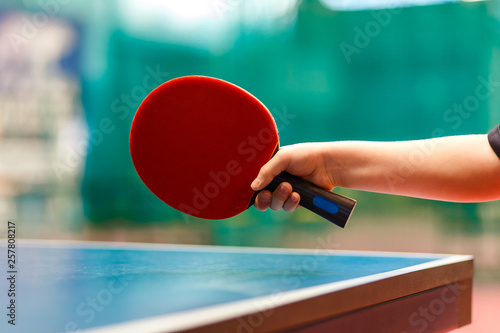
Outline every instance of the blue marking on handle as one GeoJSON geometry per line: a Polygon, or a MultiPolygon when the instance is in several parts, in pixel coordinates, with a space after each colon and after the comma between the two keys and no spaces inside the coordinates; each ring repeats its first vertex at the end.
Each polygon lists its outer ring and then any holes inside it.
{"type": "Polygon", "coordinates": [[[323,197],[319,196],[315,196],[313,199],[313,204],[317,207],[332,214],[336,214],[339,210],[339,205],[326,199],[323,197]]]}

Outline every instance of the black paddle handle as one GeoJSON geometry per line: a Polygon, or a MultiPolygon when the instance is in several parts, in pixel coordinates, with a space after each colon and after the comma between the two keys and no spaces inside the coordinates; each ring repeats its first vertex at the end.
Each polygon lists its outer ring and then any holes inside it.
{"type": "Polygon", "coordinates": [[[344,196],[331,191],[326,190],[307,181],[302,178],[292,175],[286,172],[283,172],[273,179],[273,180],[265,189],[272,192],[283,182],[287,182],[291,184],[294,192],[297,192],[300,196],[300,205],[305,208],[319,215],[340,227],[344,228],[347,223],[352,212],[356,204],[356,200],[344,196]]]}

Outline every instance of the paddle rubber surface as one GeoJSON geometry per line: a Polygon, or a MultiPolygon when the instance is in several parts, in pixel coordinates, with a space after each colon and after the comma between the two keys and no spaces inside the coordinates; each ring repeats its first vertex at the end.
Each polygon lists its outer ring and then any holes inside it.
{"type": "Polygon", "coordinates": [[[188,76],[174,79],[163,84],[148,95],[139,107],[132,124],[130,139],[130,147],[133,163],[141,179],[156,196],[172,207],[192,216],[208,219],[221,219],[234,216],[248,208],[254,194],[250,186],[260,169],[272,156],[279,144],[278,133],[274,119],[266,107],[254,96],[242,89],[228,82],[214,78],[199,76],[188,76]]]}

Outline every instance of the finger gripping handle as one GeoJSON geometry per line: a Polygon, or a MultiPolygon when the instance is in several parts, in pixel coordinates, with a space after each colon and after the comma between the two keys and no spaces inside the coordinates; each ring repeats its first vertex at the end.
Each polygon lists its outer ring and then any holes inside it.
{"type": "Polygon", "coordinates": [[[326,190],[307,181],[302,178],[292,175],[286,172],[283,172],[273,179],[273,180],[265,189],[272,192],[283,182],[287,182],[291,184],[294,192],[297,192],[301,197],[299,205],[319,215],[340,227],[344,228],[347,223],[352,212],[356,204],[356,200],[346,197],[331,191],[326,190]]]}

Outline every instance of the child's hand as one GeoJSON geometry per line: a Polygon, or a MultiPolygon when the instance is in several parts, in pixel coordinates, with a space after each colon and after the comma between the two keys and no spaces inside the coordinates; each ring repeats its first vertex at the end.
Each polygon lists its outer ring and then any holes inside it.
{"type": "MultiPolygon", "coordinates": [[[[252,189],[256,191],[260,190],[267,186],[272,180],[275,177],[283,171],[286,171],[294,175],[299,176],[317,185],[326,189],[331,190],[337,185],[330,173],[335,174],[333,165],[326,166],[324,152],[326,145],[325,143],[305,143],[282,147],[272,159],[262,167],[257,177],[251,185],[252,189]]],[[[282,208],[286,211],[290,212],[295,210],[299,206],[300,197],[298,193],[292,191],[292,186],[285,182],[280,185],[273,193],[265,190],[258,194],[255,201],[255,207],[260,210],[265,210],[270,207],[273,210],[278,210],[282,208]]]]}
{"type": "MultiPolygon", "coordinates": [[[[387,142],[345,141],[300,144],[283,147],[271,160],[262,167],[257,177],[251,185],[252,189],[256,191],[263,189],[283,170],[300,177],[330,191],[336,186],[359,190],[437,200],[457,202],[476,202],[500,200],[500,159],[489,142],[487,134],[442,137],[424,140],[387,142]]],[[[292,193],[292,186],[283,182],[272,194],[268,191],[262,191],[256,198],[255,207],[260,210],[268,209],[294,211],[298,206],[301,197],[296,193],[292,193]]]]}

